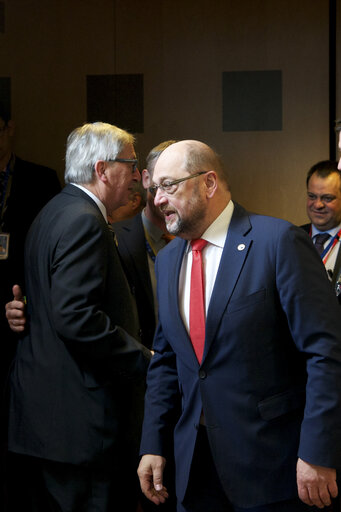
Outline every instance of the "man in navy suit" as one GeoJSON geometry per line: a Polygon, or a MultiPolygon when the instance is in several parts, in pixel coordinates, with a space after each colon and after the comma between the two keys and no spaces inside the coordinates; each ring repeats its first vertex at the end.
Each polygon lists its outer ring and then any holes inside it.
{"type": "Polygon", "coordinates": [[[155,203],[164,214],[168,231],[178,237],[157,256],[156,271],[158,283],[159,321],[153,347],[155,351],[148,373],[141,450],[142,457],[138,472],[143,493],[156,504],[168,499],[162,476],[170,444],[174,441],[178,512],[235,511],[276,512],[309,510],[329,506],[338,493],[336,469],[341,468],[341,323],[338,306],[320,259],[304,230],[283,220],[248,213],[236,203],[232,202],[227,178],[219,159],[212,149],[199,141],[182,141],[167,148],[156,163],[154,174],[155,203]],[[191,293],[192,242],[201,238],[208,242],[202,252],[205,292],[204,311],[206,315],[204,346],[200,355],[192,344],[191,293]]]}
{"type": "Polygon", "coordinates": [[[336,161],[327,160],[316,163],[308,172],[306,181],[307,187],[307,214],[311,222],[302,226],[303,229],[309,233],[321,257],[332,285],[341,304],[341,252],[340,248],[341,228],[341,175],[336,161]]]}

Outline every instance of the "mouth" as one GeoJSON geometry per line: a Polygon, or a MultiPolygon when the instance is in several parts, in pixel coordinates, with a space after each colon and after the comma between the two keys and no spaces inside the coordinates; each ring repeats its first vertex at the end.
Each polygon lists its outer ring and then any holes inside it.
{"type": "Polygon", "coordinates": [[[161,209],[162,214],[164,215],[165,219],[166,222],[170,222],[172,219],[176,214],[177,213],[173,210],[171,210],[161,209]]]}
{"type": "Polygon", "coordinates": [[[326,215],[327,212],[321,211],[316,211],[312,210],[311,213],[315,215],[322,216],[326,215]]]}

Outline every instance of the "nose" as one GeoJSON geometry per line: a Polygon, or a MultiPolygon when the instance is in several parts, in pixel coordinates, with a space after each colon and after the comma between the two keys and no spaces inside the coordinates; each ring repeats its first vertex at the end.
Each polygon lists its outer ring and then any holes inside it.
{"type": "Polygon", "coordinates": [[[141,180],[141,175],[139,169],[136,167],[133,172],[133,180],[137,182],[140,182],[141,180]]]}
{"type": "Polygon", "coordinates": [[[320,197],[317,197],[315,201],[314,202],[315,208],[324,208],[325,204],[324,203],[320,197]]]}
{"type": "Polygon", "coordinates": [[[154,199],[154,203],[156,207],[159,207],[167,202],[166,196],[163,191],[159,188],[157,188],[156,193],[154,199]]]}

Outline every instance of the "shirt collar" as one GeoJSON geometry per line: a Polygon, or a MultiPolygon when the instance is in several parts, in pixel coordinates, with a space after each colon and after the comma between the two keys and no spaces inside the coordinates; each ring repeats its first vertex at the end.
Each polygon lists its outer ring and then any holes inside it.
{"type": "Polygon", "coordinates": [[[106,222],[108,222],[107,216],[106,209],[104,205],[99,199],[99,198],[90,191],[85,187],[81,185],[75,183],[71,183],[71,185],[73,185],[77,187],[83,191],[89,196],[90,196],[97,205],[99,208],[106,222]]]}
{"type": "Polygon", "coordinates": [[[329,233],[331,236],[332,237],[336,235],[341,228],[341,222],[339,225],[333,228],[326,231],[321,231],[316,228],[312,223],[311,227],[312,225],[311,237],[313,238],[318,234],[324,234],[329,233]]]}
{"type": "Polygon", "coordinates": [[[162,239],[163,231],[157,226],[150,221],[146,216],[144,210],[141,212],[142,221],[144,228],[153,241],[157,242],[161,240],[162,239]]]}

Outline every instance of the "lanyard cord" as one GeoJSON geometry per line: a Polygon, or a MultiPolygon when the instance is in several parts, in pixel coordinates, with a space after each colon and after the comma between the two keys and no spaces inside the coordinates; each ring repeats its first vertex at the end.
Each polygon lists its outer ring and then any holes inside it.
{"type": "Polygon", "coordinates": [[[340,238],[341,234],[341,229],[340,229],[337,234],[333,237],[332,238],[328,245],[324,250],[321,255],[321,257],[323,261],[323,262],[325,265],[333,249],[338,242],[340,238]]]}
{"type": "MultiPolygon", "coordinates": [[[[321,258],[324,264],[325,265],[331,253],[335,246],[338,242],[341,236],[341,228],[331,239],[326,247],[321,254],[321,258]]],[[[312,236],[312,229],[310,226],[310,236],[312,236]]]]}
{"type": "Polygon", "coordinates": [[[157,252],[151,241],[150,235],[149,234],[146,228],[144,226],[145,242],[147,251],[153,262],[155,262],[157,252]]]}

